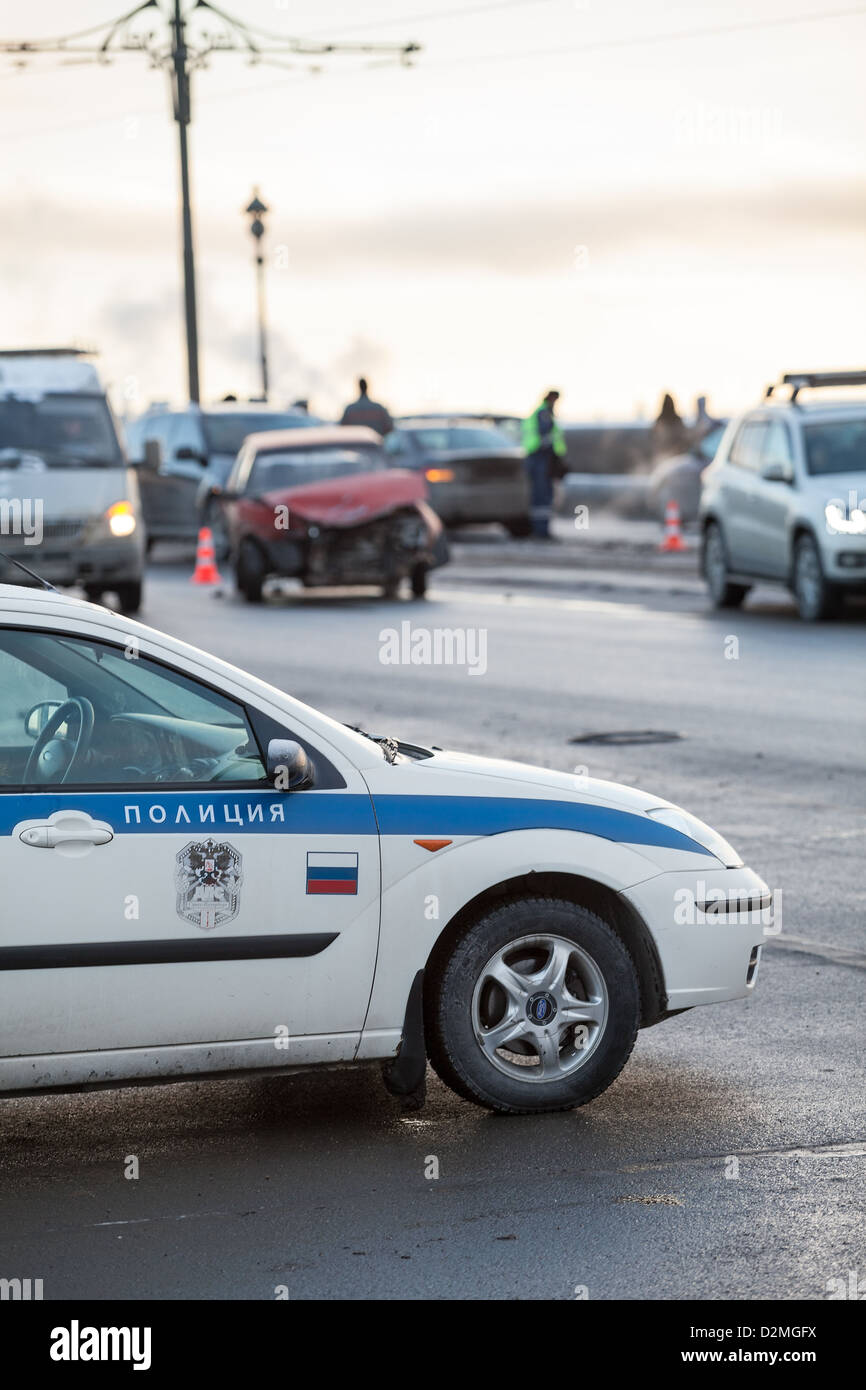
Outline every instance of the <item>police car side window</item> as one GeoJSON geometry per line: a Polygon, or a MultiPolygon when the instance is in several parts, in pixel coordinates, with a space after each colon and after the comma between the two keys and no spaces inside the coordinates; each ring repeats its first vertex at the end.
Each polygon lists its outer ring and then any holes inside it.
{"type": "Polygon", "coordinates": [[[145,786],[151,785],[266,784],[266,774],[258,744],[243,705],[183,674],[128,648],[36,630],[0,629],[0,782],[2,787],[25,786],[36,791],[62,782],[65,787],[102,785],[145,786]],[[54,732],[54,755],[39,772],[28,764],[56,705],[70,700],[70,719],[54,732]],[[41,711],[33,717],[33,705],[42,702],[41,711]]]}
{"type": "Polygon", "coordinates": [[[0,648],[0,785],[17,782],[34,743],[25,730],[25,722],[29,713],[37,705],[43,702],[46,707],[66,699],[65,689],[60,683],[42,672],[36,671],[10,652],[0,648]]]}

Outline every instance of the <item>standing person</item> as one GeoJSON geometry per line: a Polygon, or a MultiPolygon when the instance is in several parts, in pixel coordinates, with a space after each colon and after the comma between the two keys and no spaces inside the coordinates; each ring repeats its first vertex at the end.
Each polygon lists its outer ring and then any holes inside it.
{"type": "Polygon", "coordinates": [[[554,389],[547,392],[542,402],[523,423],[522,434],[530,485],[530,511],[533,536],[551,540],[549,526],[553,508],[553,483],[564,475],[567,448],[564,436],[554,417],[555,408],[560,393],[554,389]]]}
{"type": "Polygon", "coordinates": [[[685,451],[688,446],[688,433],[678,412],[672,394],[666,393],[663,398],[659,414],[654,423],[652,445],[654,457],[660,457],[677,454],[685,451]]]}
{"type": "Polygon", "coordinates": [[[368,383],[363,377],[358,380],[359,394],[358,398],[344,409],[340,424],[345,425],[360,425],[369,426],[383,436],[387,435],[394,427],[393,419],[385,406],[372,400],[368,394],[368,383]]]}

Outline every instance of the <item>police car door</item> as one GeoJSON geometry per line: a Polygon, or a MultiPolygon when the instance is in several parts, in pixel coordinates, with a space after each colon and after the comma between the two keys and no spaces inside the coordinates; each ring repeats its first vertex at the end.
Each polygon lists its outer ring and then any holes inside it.
{"type": "MultiPolygon", "coordinates": [[[[75,1080],[75,1054],[224,1042],[222,1051],[207,1053],[201,1070],[352,1057],[372,984],[379,918],[379,844],[370,800],[359,773],[307,743],[318,773],[314,788],[280,793],[264,777],[262,737],[294,734],[273,717],[147,656],[100,640],[37,629],[0,627],[0,1058],[67,1053],[69,1066],[61,1081],[75,1080]]],[[[164,1066],[188,1070],[191,1058],[167,1051],[164,1066]]]]}

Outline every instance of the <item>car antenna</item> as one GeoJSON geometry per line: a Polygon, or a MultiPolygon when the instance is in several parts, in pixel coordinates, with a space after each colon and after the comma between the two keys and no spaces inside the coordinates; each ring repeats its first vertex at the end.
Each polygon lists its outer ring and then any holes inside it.
{"type": "Polygon", "coordinates": [[[22,563],[5,552],[0,549],[0,556],[4,560],[35,580],[40,587],[44,590],[53,592],[57,592],[56,587],[22,563]]]}

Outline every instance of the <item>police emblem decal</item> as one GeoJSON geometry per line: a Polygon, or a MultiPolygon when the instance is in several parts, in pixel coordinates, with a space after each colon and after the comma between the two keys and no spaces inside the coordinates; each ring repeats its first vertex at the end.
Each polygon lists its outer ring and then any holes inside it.
{"type": "Polygon", "coordinates": [[[205,931],[209,931],[234,919],[239,912],[240,890],[243,880],[241,854],[232,845],[208,840],[189,842],[176,856],[175,880],[177,913],[180,918],[205,931]]]}

